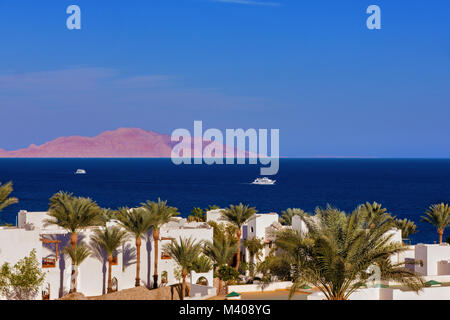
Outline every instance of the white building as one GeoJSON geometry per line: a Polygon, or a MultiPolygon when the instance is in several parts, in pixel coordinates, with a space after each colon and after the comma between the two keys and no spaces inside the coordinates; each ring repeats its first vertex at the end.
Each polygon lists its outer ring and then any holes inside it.
{"type": "MultiPolygon", "coordinates": [[[[29,254],[35,248],[38,260],[42,262],[42,269],[46,275],[43,289],[50,289],[50,299],[54,299],[67,294],[70,288],[71,268],[71,260],[62,253],[62,249],[71,243],[67,231],[57,226],[44,226],[43,220],[48,217],[46,212],[34,212],[20,211],[18,217],[18,227],[0,227],[0,266],[6,261],[12,265],[29,254]]],[[[173,260],[162,253],[164,244],[184,238],[192,237],[195,241],[213,241],[213,228],[206,223],[188,223],[186,219],[176,218],[176,220],[161,227],[158,255],[158,265],[159,281],[163,285],[178,283],[175,277],[176,264],[173,260]]],[[[87,296],[94,296],[106,293],[107,285],[107,269],[108,265],[106,254],[93,243],[91,237],[97,227],[90,227],[80,231],[78,235],[78,242],[87,245],[94,253],[82,263],[79,269],[78,285],[77,290],[87,296]]],[[[112,269],[112,277],[116,279],[118,290],[134,287],[136,274],[136,255],[135,240],[131,237],[117,252],[112,269]]],[[[142,240],[140,273],[141,285],[152,287],[154,267],[154,242],[151,233],[142,240]]],[[[207,274],[202,274],[202,282],[212,287],[212,270],[207,274]]],[[[208,289],[200,286],[198,290],[208,291],[208,289]]],[[[197,292],[191,289],[191,293],[195,296],[197,292]]],[[[117,223],[112,220],[108,225],[117,223]]],[[[196,274],[196,279],[200,277],[196,274]]]]}

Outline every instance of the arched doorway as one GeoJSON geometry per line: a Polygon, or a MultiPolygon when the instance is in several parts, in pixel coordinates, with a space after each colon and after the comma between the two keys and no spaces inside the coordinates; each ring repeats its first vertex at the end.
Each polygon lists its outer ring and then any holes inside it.
{"type": "Polygon", "coordinates": [[[197,280],[196,284],[206,286],[208,286],[208,281],[205,277],[201,276],[203,277],[199,277],[197,280]]]}

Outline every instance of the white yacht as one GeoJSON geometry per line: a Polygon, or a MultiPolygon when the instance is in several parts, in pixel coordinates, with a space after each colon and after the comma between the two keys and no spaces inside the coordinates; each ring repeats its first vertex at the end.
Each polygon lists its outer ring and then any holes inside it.
{"type": "Polygon", "coordinates": [[[82,169],[76,169],[78,170],[74,173],[77,174],[86,174],[86,170],[82,169]]]}
{"type": "Polygon", "coordinates": [[[267,185],[271,185],[275,184],[276,180],[272,180],[266,177],[262,177],[264,178],[256,178],[252,183],[252,184],[267,185]]]}

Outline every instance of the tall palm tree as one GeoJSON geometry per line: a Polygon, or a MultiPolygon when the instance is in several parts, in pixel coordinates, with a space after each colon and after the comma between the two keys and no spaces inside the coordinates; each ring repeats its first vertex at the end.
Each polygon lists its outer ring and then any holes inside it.
{"type": "Polygon", "coordinates": [[[289,208],[281,212],[281,217],[280,215],[279,221],[282,225],[291,226],[292,224],[292,218],[296,215],[302,216],[306,214],[304,210],[297,208],[289,208]]]}
{"type": "Polygon", "coordinates": [[[402,239],[409,239],[409,237],[413,234],[418,232],[416,224],[412,221],[406,218],[404,219],[395,219],[394,221],[397,228],[401,230],[402,234],[402,239]]]}
{"type": "Polygon", "coordinates": [[[68,246],[63,249],[63,253],[64,253],[71,257],[72,265],[71,280],[70,293],[77,292],[77,286],[78,270],[80,265],[85,259],[91,255],[91,251],[85,246],[84,245],[80,245],[75,247],[69,246],[68,246]]]}
{"type": "Polygon", "coordinates": [[[185,293],[186,287],[186,278],[189,272],[193,269],[193,265],[196,260],[202,252],[202,242],[195,242],[192,238],[184,239],[180,237],[178,241],[168,244],[164,245],[163,250],[164,252],[174,259],[181,269],[182,283],[181,300],[184,300],[185,293]]]}
{"type": "Polygon", "coordinates": [[[242,227],[250,218],[254,216],[257,212],[254,207],[249,207],[248,205],[244,205],[241,203],[238,205],[231,205],[227,208],[222,211],[222,218],[229,223],[237,227],[237,231],[236,235],[239,243],[237,253],[237,262],[235,268],[239,270],[241,251],[240,244],[241,241],[242,227]]]}
{"type": "Polygon", "coordinates": [[[160,230],[161,226],[173,220],[173,218],[179,215],[178,209],[167,205],[167,201],[161,201],[158,197],[158,202],[154,202],[148,201],[145,203],[141,203],[143,209],[147,211],[153,224],[152,228],[152,232],[154,241],[154,249],[155,253],[154,264],[154,273],[153,277],[154,281],[153,285],[156,289],[158,286],[158,251],[160,234],[160,230]]]}
{"type": "Polygon", "coordinates": [[[214,261],[215,267],[216,269],[223,265],[229,265],[237,251],[238,247],[237,242],[231,240],[225,237],[218,239],[213,239],[213,242],[209,241],[205,242],[204,248],[203,250],[204,254],[214,261]]]}
{"type": "Polygon", "coordinates": [[[450,208],[448,204],[441,203],[439,204],[435,204],[429,207],[429,209],[425,212],[427,216],[422,216],[422,220],[431,224],[436,227],[439,237],[439,243],[441,244],[443,239],[443,235],[445,230],[450,224],[450,208]]]}
{"type": "MultiPolygon", "coordinates": [[[[216,271],[222,266],[231,264],[232,260],[238,249],[238,243],[236,240],[234,235],[227,233],[226,229],[223,225],[219,225],[215,223],[211,223],[214,228],[214,234],[213,241],[208,241],[204,243],[203,253],[211,259],[214,263],[215,271],[216,271]]],[[[218,294],[222,292],[223,285],[223,281],[219,279],[219,283],[218,294]]]]}
{"type": "Polygon", "coordinates": [[[1,211],[6,207],[13,204],[18,203],[18,199],[14,197],[9,197],[10,195],[13,191],[13,186],[12,182],[8,182],[8,183],[2,185],[0,182],[0,211],[1,211]]]}
{"type": "Polygon", "coordinates": [[[76,249],[78,238],[78,231],[83,228],[103,223],[102,216],[102,209],[94,201],[89,198],[81,197],[75,197],[72,193],[68,193],[60,191],[51,197],[50,201],[48,214],[50,218],[44,220],[45,225],[57,225],[67,230],[70,234],[70,242],[73,249],[76,249]]]}
{"type": "Polygon", "coordinates": [[[119,221],[122,227],[126,229],[129,233],[133,235],[135,239],[136,251],[137,262],[136,263],[136,274],[135,287],[140,286],[140,249],[142,241],[142,237],[149,232],[153,225],[150,214],[145,210],[141,208],[135,208],[131,209],[126,207],[122,207],[116,212],[115,216],[119,221]]]}
{"type": "Polygon", "coordinates": [[[262,249],[264,248],[264,242],[261,240],[257,238],[252,238],[244,240],[244,245],[247,249],[249,251],[250,259],[249,263],[250,269],[250,274],[252,278],[254,276],[255,256],[258,261],[262,249]]]}
{"type": "Polygon", "coordinates": [[[369,282],[373,272],[367,271],[376,267],[380,272],[380,280],[394,280],[416,291],[420,290],[424,285],[424,280],[416,273],[405,268],[403,263],[395,264],[391,262],[391,256],[407,249],[400,243],[392,242],[393,234],[388,233],[394,226],[393,222],[382,215],[375,217],[371,217],[360,210],[355,210],[349,217],[335,208],[322,213],[315,218],[308,217],[304,220],[308,228],[308,233],[305,235],[298,231],[292,230],[282,230],[277,234],[275,243],[277,247],[283,251],[283,258],[293,267],[294,283],[291,288],[290,297],[294,294],[296,289],[309,284],[316,286],[329,300],[346,300],[355,290],[369,282]],[[373,223],[375,227],[365,228],[373,223]]]}
{"type": "Polygon", "coordinates": [[[108,280],[107,291],[108,293],[112,292],[112,285],[111,272],[114,252],[126,241],[127,237],[127,232],[123,230],[119,227],[113,226],[115,227],[107,227],[95,230],[95,233],[92,239],[94,242],[105,250],[107,254],[108,264],[108,280]]]}

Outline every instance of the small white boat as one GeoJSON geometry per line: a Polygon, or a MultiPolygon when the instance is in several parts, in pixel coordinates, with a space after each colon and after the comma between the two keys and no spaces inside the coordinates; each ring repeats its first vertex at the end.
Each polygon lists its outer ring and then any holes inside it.
{"type": "Polygon", "coordinates": [[[276,180],[272,180],[266,177],[262,177],[264,178],[256,178],[252,183],[252,184],[265,185],[271,185],[275,184],[276,180]]]}
{"type": "Polygon", "coordinates": [[[77,174],[86,174],[86,170],[82,169],[76,169],[78,170],[74,173],[77,174]]]}

